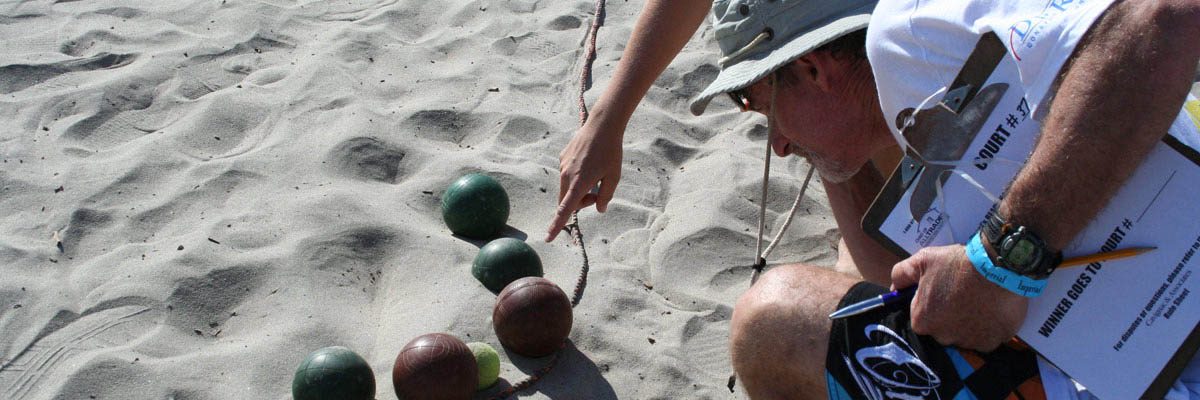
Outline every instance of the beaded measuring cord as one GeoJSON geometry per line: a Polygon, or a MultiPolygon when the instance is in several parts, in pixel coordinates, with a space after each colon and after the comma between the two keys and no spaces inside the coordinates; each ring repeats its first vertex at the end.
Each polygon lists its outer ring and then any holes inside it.
{"type": "MultiPolygon", "coordinates": [[[[578,103],[581,127],[586,121],[589,116],[584,96],[585,92],[590,88],[591,80],[591,68],[596,54],[596,39],[599,28],[603,24],[605,0],[596,0],[593,20],[588,32],[588,40],[583,55],[578,96],[578,103]]],[[[565,228],[572,237],[572,241],[579,249],[582,260],[581,270],[571,300],[572,307],[577,306],[581,299],[587,283],[587,276],[590,268],[589,261],[578,219],[578,212],[574,212],[565,228]]],[[[550,357],[545,366],[536,370],[526,378],[514,384],[489,398],[489,400],[499,400],[508,398],[518,392],[529,388],[552,370],[556,365],[562,352],[566,345],[565,341],[560,346],[550,357]]]]}

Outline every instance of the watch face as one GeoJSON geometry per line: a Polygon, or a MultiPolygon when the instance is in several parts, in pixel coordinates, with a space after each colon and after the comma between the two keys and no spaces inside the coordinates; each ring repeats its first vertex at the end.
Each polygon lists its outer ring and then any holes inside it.
{"type": "Polygon", "coordinates": [[[1028,240],[1016,240],[1012,247],[1005,256],[1005,259],[1009,260],[1012,266],[1024,269],[1029,269],[1038,257],[1040,249],[1032,242],[1028,240]]]}

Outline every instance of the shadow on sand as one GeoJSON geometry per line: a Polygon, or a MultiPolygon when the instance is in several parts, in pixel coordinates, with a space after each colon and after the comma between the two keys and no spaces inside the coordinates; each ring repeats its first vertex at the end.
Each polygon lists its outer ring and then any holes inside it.
{"type": "MultiPolygon", "coordinates": [[[[534,393],[540,393],[552,399],[566,399],[583,398],[599,400],[616,400],[617,396],[612,387],[602,374],[598,366],[568,340],[565,347],[559,352],[557,364],[545,375],[530,387],[514,394],[513,398],[528,396],[534,393]]],[[[505,358],[502,362],[510,362],[525,375],[517,377],[512,376],[502,377],[495,385],[486,390],[477,392],[473,399],[480,400],[488,399],[511,387],[513,383],[523,380],[531,374],[544,367],[550,362],[551,357],[531,358],[518,355],[504,348],[505,358]]]]}
{"type": "Polygon", "coordinates": [[[506,225],[504,229],[495,237],[486,239],[479,239],[463,236],[456,234],[452,234],[452,236],[458,239],[472,244],[478,248],[481,248],[485,245],[493,240],[503,237],[507,237],[525,241],[528,239],[528,234],[510,225],[506,225]]]}

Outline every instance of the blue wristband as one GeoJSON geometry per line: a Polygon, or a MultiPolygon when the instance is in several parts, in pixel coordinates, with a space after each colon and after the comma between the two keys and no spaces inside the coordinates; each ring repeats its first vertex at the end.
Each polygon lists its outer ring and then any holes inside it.
{"type": "Polygon", "coordinates": [[[1039,280],[1020,275],[1005,268],[994,265],[983,246],[978,232],[966,244],[965,251],[968,258],[978,272],[991,282],[1021,296],[1033,298],[1040,295],[1049,281],[1045,279],[1039,280]]]}

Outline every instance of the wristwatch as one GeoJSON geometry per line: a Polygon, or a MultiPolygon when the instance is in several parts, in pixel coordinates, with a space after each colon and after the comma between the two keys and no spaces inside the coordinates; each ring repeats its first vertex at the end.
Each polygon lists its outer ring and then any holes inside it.
{"type": "Polygon", "coordinates": [[[1060,251],[1051,251],[1043,240],[1025,226],[1009,224],[996,212],[990,212],[980,231],[983,246],[993,264],[1022,276],[1037,280],[1046,279],[1062,261],[1062,255],[1060,251]]]}

